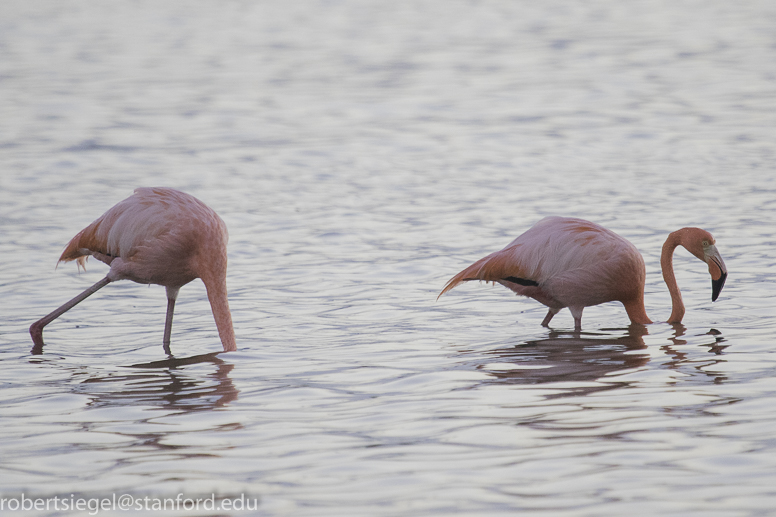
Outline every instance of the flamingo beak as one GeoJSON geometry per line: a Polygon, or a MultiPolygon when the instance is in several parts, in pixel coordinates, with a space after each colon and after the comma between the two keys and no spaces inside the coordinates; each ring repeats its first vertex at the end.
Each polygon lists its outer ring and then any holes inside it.
{"type": "Polygon", "coordinates": [[[712,280],[712,301],[716,301],[724,285],[725,281],[727,277],[727,273],[723,272],[719,279],[715,280],[712,280]]]}
{"type": "Polygon", "coordinates": [[[712,278],[712,301],[716,301],[725,283],[727,276],[727,272],[726,267],[718,251],[714,245],[710,245],[704,252],[709,269],[709,272],[712,278]]]}

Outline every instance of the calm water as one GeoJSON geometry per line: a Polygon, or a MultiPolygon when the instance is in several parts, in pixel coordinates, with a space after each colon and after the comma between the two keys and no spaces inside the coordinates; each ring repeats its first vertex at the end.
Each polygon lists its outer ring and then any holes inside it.
{"type": "Polygon", "coordinates": [[[769,2],[454,2],[446,1],[90,2],[40,1],[0,4],[0,363],[0,496],[209,495],[259,497],[258,515],[450,515],[539,514],[561,516],[682,515],[776,515],[776,268],[773,256],[776,224],[776,4],[769,2]],[[688,309],[683,327],[660,323],[632,329],[619,303],[588,308],[579,335],[567,310],[555,317],[553,331],[539,326],[546,309],[498,287],[470,283],[435,301],[446,280],[471,262],[505,245],[537,220],[552,213],[599,221],[633,241],[647,260],[647,311],[656,322],[668,317],[671,303],[659,272],[659,249],[668,232],[683,226],[702,226],[714,234],[731,275],[714,305],[706,267],[682,250],[674,262],[688,309]],[[195,194],[219,212],[231,230],[229,285],[239,351],[223,355],[201,281],[181,289],[169,360],[162,351],[165,290],[127,282],[111,285],[47,328],[45,354],[32,357],[28,325],[103,276],[108,268],[93,260],[80,275],[73,264],[53,266],[70,237],[138,186],[167,185],[195,194]]]}

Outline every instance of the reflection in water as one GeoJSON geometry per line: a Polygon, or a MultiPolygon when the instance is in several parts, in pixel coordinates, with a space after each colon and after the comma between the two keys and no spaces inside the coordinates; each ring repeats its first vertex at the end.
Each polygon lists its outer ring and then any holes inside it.
{"type": "MultiPolygon", "coordinates": [[[[499,359],[478,367],[502,382],[517,384],[567,383],[590,383],[617,372],[644,366],[651,360],[644,338],[649,332],[647,327],[640,325],[631,325],[624,336],[612,337],[602,334],[572,332],[568,333],[551,331],[547,339],[533,340],[511,347],[494,350],[488,353],[499,359]]],[[[725,376],[704,369],[725,361],[720,357],[727,345],[721,345],[724,340],[719,331],[713,329],[702,336],[713,336],[713,342],[696,346],[695,339],[682,339],[687,329],[682,324],[674,324],[670,343],[659,347],[671,359],[662,363],[665,367],[676,370],[690,366],[694,374],[698,372],[718,383],[725,380],[725,376]],[[710,360],[707,352],[715,355],[710,360]],[[698,351],[703,351],[699,358],[698,351]]],[[[553,397],[586,394],[631,384],[627,381],[610,381],[595,385],[584,384],[566,389],[553,397]]]]}
{"type": "MultiPolygon", "coordinates": [[[[59,361],[35,355],[29,362],[43,370],[53,367],[65,375],[45,375],[56,379],[53,386],[55,390],[69,389],[70,394],[60,394],[65,407],[52,405],[25,409],[37,417],[44,416],[47,422],[57,422],[63,431],[74,437],[72,445],[58,449],[52,458],[36,459],[36,465],[42,462],[47,465],[65,463],[69,479],[88,479],[90,483],[84,497],[102,497],[105,490],[114,490],[118,470],[133,472],[137,469],[153,470],[155,476],[173,482],[186,480],[179,462],[220,459],[224,446],[224,432],[244,429],[239,413],[223,410],[238,398],[239,392],[230,376],[235,365],[219,357],[220,351],[181,359],[170,357],[164,360],[121,366],[99,363],[85,365],[81,362],[59,361]],[[70,458],[91,458],[98,455],[101,460],[90,466],[90,475],[82,477],[85,463],[70,458]]],[[[128,481],[132,474],[121,481],[120,489],[130,492],[143,481],[144,476],[133,482],[128,481]]],[[[21,428],[17,438],[22,441],[38,440],[39,433],[21,428]]],[[[26,473],[44,471],[40,466],[32,469],[19,461],[18,471],[26,473]]],[[[43,389],[51,386],[44,382],[43,389]]]]}
{"type": "Polygon", "coordinates": [[[217,356],[223,352],[217,352],[179,359],[173,357],[163,360],[128,366],[127,369],[139,369],[123,375],[114,373],[102,374],[90,374],[88,378],[75,386],[78,393],[87,394],[93,398],[89,408],[121,406],[147,406],[164,411],[168,414],[206,411],[225,406],[238,398],[238,391],[229,376],[235,365],[225,362],[217,356]],[[185,367],[213,364],[215,372],[204,375],[199,370],[195,372],[189,371],[185,367]],[[106,388],[106,382],[111,385],[106,388]]]}
{"type": "MultiPolygon", "coordinates": [[[[773,124],[776,120],[776,53],[772,29],[776,4],[715,2],[580,2],[561,10],[556,2],[144,2],[102,2],[4,2],[2,21],[0,176],[0,290],[0,356],[4,373],[0,401],[0,485],[4,490],[175,492],[247,485],[266,496],[262,515],[561,515],[566,516],[725,512],[764,516],[776,508],[775,394],[773,229],[776,225],[773,124]],[[30,359],[28,325],[47,310],[61,286],[98,280],[96,272],[54,271],[54,261],[77,221],[92,222],[96,204],[119,198],[138,185],[181,187],[216,207],[229,227],[229,300],[243,343],[239,355],[203,358],[201,363],[138,363],[163,359],[155,331],[116,313],[159,315],[159,294],[130,284],[58,325],[58,345],[30,359]],[[647,306],[659,307],[669,300],[660,272],[659,249],[669,230],[685,224],[712,228],[738,278],[712,307],[704,272],[678,266],[692,255],[675,256],[690,318],[682,335],[663,323],[648,326],[649,336],[628,333],[621,308],[608,305],[595,310],[611,329],[579,334],[553,334],[527,323],[542,315],[501,292],[484,304],[463,295],[433,304],[446,271],[515,236],[514,230],[551,214],[573,215],[607,224],[644,250],[647,306]],[[111,351],[97,325],[104,320],[122,346],[111,351]],[[713,325],[723,331],[727,343],[705,334],[713,325]]],[[[214,351],[210,311],[201,285],[180,292],[190,321],[178,321],[192,355],[214,351]]]]}
{"type": "MultiPolygon", "coordinates": [[[[649,354],[632,353],[647,348],[643,338],[647,333],[646,327],[639,325],[630,325],[627,335],[613,338],[585,332],[564,333],[551,331],[547,339],[535,340],[508,348],[491,351],[502,363],[485,365],[479,367],[501,381],[518,384],[534,384],[558,382],[585,382],[594,381],[608,374],[622,370],[644,366],[649,360],[649,354]],[[512,367],[504,368],[504,362],[511,363],[512,367]]],[[[578,386],[555,396],[564,396],[590,393],[617,387],[624,383],[609,383],[594,386],[586,385],[578,386]]]]}
{"type": "Polygon", "coordinates": [[[666,367],[676,370],[688,367],[692,368],[690,373],[695,375],[702,374],[704,379],[711,377],[714,383],[721,383],[727,380],[727,376],[714,371],[713,366],[726,361],[721,357],[725,348],[730,345],[724,344],[725,339],[721,336],[721,332],[715,329],[710,329],[704,336],[709,335],[714,339],[709,343],[700,343],[699,347],[708,348],[709,353],[714,355],[710,358],[706,352],[699,357],[697,353],[699,348],[695,346],[686,347],[691,344],[690,338],[685,336],[687,329],[683,324],[673,324],[674,336],[669,339],[670,343],[660,347],[672,360],[665,363],[666,367]]]}

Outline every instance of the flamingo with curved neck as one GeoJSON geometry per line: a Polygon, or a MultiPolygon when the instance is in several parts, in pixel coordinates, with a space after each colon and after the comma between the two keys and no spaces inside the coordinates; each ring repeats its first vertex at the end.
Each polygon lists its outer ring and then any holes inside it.
{"type": "Polygon", "coordinates": [[[674,250],[681,245],[697,258],[707,263],[709,272],[712,279],[712,301],[716,301],[724,285],[727,275],[726,267],[715,245],[715,240],[710,233],[702,229],[688,227],[670,233],[663,246],[661,256],[661,267],[664,280],[671,295],[672,305],[671,315],[667,321],[669,323],[681,323],[685,313],[685,309],[680,291],[675,278],[672,259],[674,250]]]}
{"type": "MultiPolygon", "coordinates": [[[[574,318],[576,331],[581,330],[581,319],[583,308],[615,300],[622,303],[632,323],[643,324],[652,323],[644,307],[645,269],[643,258],[633,244],[608,229],[586,220],[563,217],[546,217],[504,248],[479,260],[453,277],[446,285],[439,297],[462,282],[473,280],[490,281],[503,285],[518,294],[535,299],[550,308],[541,325],[548,326],[552,318],[563,308],[568,307],[574,318]]],[[[671,295],[672,311],[667,323],[681,323],[685,309],[673,270],[672,258],[675,247],[682,246],[699,259],[707,263],[712,280],[712,301],[716,301],[727,277],[727,270],[710,233],[700,228],[683,228],[670,234],[662,247],[661,264],[664,279],[671,295]]]]}
{"type": "Polygon", "coordinates": [[[165,285],[168,300],[163,339],[164,350],[169,354],[174,305],[180,288],[198,277],[203,280],[224,351],[237,351],[231,315],[228,303],[226,282],[228,233],[225,223],[213,210],[191,195],[169,188],[137,188],[133,195],[117,204],[71,239],[60,257],[59,262],[77,260],[79,267],[84,267],[88,257],[92,256],[110,266],[108,274],[101,280],[29,327],[34,344],[33,353],[42,353],[44,327],[82,301],[113,281],[126,279],[145,284],[165,285]]]}

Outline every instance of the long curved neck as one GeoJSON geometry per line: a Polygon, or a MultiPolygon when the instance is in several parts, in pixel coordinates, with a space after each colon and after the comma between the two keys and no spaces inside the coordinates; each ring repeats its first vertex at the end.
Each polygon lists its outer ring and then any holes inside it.
{"type": "Polygon", "coordinates": [[[206,288],[208,297],[222,344],[225,351],[237,351],[235,336],[228,302],[226,282],[226,268],[224,259],[223,272],[218,267],[216,271],[211,271],[203,272],[201,277],[206,288]]]}
{"type": "Polygon", "coordinates": [[[641,324],[643,325],[652,323],[646,312],[644,304],[644,297],[642,292],[640,297],[624,302],[622,302],[632,323],[641,324]]]}
{"type": "Polygon", "coordinates": [[[216,324],[223,347],[225,351],[237,351],[235,336],[227,297],[225,281],[223,286],[217,286],[207,287],[208,296],[216,324]]]}
{"type": "Polygon", "coordinates": [[[672,259],[675,248],[681,244],[681,238],[678,232],[672,232],[663,245],[661,257],[661,266],[663,277],[671,296],[672,304],[672,311],[671,315],[667,321],[669,323],[681,323],[683,317],[685,313],[685,309],[680,291],[678,287],[673,269],[672,259]]]}

